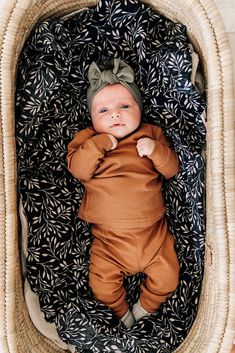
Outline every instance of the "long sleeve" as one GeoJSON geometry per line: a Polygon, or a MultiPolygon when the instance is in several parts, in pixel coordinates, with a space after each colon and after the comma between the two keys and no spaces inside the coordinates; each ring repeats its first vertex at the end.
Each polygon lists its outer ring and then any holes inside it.
{"type": "Polygon", "coordinates": [[[169,147],[170,145],[169,141],[163,133],[162,129],[158,127],[155,137],[155,146],[154,150],[150,156],[148,156],[152,161],[155,167],[158,171],[161,174],[167,179],[169,179],[178,173],[179,169],[179,160],[177,154],[169,147]]]}
{"type": "Polygon", "coordinates": [[[77,133],[72,141],[68,144],[68,154],[67,158],[68,166],[69,171],[71,172],[73,176],[82,181],[91,179],[99,165],[104,156],[107,151],[111,150],[112,144],[110,139],[107,134],[96,134],[92,128],[88,128],[77,133]]]}

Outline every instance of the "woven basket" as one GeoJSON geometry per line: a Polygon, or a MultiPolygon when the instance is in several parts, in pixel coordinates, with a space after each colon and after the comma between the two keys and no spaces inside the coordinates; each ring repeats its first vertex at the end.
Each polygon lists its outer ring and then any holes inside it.
{"type": "MultiPolygon", "coordinates": [[[[231,351],[235,328],[234,321],[235,317],[234,302],[235,283],[234,276],[235,253],[234,248],[235,239],[234,228],[235,209],[234,199],[235,169],[233,103],[233,79],[232,66],[228,41],[219,13],[212,0],[150,0],[145,2],[170,19],[187,25],[190,39],[200,57],[206,82],[206,92],[208,105],[207,118],[207,187],[206,202],[207,206],[206,261],[203,285],[197,317],[189,334],[177,351],[181,353],[223,353],[231,351]]],[[[63,14],[94,5],[97,1],[63,0],[10,0],[4,8],[0,33],[1,57],[0,95],[1,99],[0,160],[0,261],[0,353],[25,353],[52,353],[64,351],[39,333],[32,324],[27,311],[23,293],[23,285],[19,251],[20,226],[18,220],[16,153],[14,131],[14,96],[18,57],[25,41],[35,23],[44,18],[57,14],[63,14]]]]}

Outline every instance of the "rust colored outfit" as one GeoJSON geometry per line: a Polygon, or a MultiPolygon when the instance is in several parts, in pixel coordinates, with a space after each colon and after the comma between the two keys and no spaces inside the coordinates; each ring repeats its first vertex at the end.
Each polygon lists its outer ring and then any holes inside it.
{"type": "Polygon", "coordinates": [[[117,148],[111,151],[112,143],[107,134],[97,134],[92,127],[78,132],[68,146],[68,167],[73,176],[81,180],[85,187],[85,191],[79,212],[79,218],[91,223],[94,240],[91,248],[90,269],[90,285],[96,298],[113,309],[119,319],[127,312],[128,308],[125,298],[126,293],[123,287],[123,276],[135,274],[140,271],[146,273],[146,278],[141,287],[140,303],[147,312],[155,312],[177,286],[178,282],[179,265],[174,248],[174,240],[168,229],[165,217],[165,207],[162,192],[162,175],[167,179],[177,174],[179,167],[177,155],[169,148],[169,143],[160,127],[142,123],[137,130],[126,137],[119,140],[117,148]],[[149,157],[139,157],[136,147],[137,140],[144,137],[148,137],[155,140],[155,149],[149,157]]]}

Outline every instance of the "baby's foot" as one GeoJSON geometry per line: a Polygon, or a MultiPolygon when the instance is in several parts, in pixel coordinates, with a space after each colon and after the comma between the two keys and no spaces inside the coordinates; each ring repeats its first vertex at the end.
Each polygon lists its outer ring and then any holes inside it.
{"type": "Polygon", "coordinates": [[[125,315],[121,318],[121,320],[127,328],[129,328],[134,324],[134,320],[131,310],[130,312],[129,308],[125,315]]]}
{"type": "Polygon", "coordinates": [[[150,315],[150,313],[144,309],[141,305],[139,299],[138,302],[135,304],[134,305],[132,311],[133,316],[136,321],[137,321],[141,318],[147,315],[150,315]]]}

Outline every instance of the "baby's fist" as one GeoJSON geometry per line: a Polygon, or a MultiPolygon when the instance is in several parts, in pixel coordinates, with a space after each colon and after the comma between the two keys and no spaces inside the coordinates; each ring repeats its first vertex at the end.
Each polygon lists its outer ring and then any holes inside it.
{"type": "Polygon", "coordinates": [[[155,145],[155,141],[153,139],[146,137],[147,138],[142,138],[137,141],[137,146],[136,146],[138,153],[140,157],[147,156],[151,155],[154,149],[155,145]]]}
{"type": "Polygon", "coordinates": [[[109,134],[108,135],[112,143],[111,151],[112,150],[113,150],[117,147],[118,143],[117,139],[113,136],[113,135],[109,134]]]}

